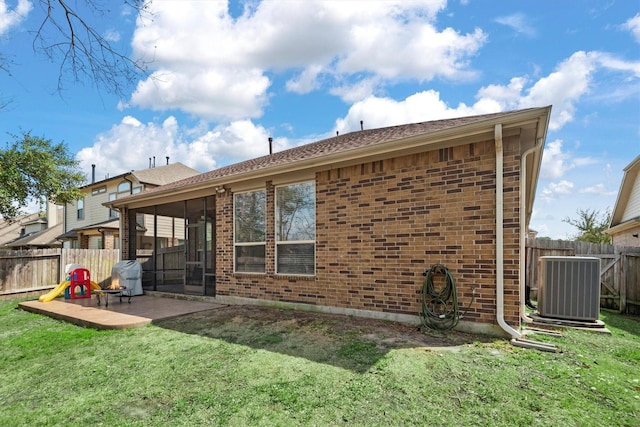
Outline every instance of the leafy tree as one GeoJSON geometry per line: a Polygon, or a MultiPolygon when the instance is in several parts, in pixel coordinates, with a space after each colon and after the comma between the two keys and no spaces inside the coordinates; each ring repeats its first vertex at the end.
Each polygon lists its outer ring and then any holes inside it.
{"type": "Polygon", "coordinates": [[[604,213],[589,209],[577,209],[578,219],[567,217],[563,221],[575,227],[579,230],[579,234],[575,236],[574,240],[596,243],[603,243],[607,244],[611,243],[611,236],[610,236],[604,232],[608,229],[611,221],[611,211],[607,209],[604,213]]]}
{"type": "Polygon", "coordinates": [[[54,144],[49,140],[39,137],[32,136],[30,132],[25,132],[21,135],[11,135],[14,139],[13,143],[7,143],[5,149],[0,149],[0,217],[10,220],[23,213],[23,209],[30,200],[37,200],[46,199],[58,204],[65,204],[76,200],[81,196],[78,188],[85,180],[84,175],[79,171],[77,162],[63,143],[54,144]]]}

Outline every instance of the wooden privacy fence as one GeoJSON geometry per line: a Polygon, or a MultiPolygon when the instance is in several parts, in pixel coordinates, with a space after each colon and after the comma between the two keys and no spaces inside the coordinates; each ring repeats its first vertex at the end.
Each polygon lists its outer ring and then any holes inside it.
{"type": "Polygon", "coordinates": [[[53,287],[64,280],[64,269],[67,264],[78,264],[90,271],[91,280],[102,286],[109,285],[113,265],[120,260],[120,250],[80,249],[33,249],[31,250],[0,250],[0,295],[4,295],[30,292],[53,287]]]}
{"type": "Polygon", "coordinates": [[[538,259],[542,256],[584,256],[600,258],[601,280],[601,307],[618,310],[622,313],[640,314],[640,247],[628,247],[573,241],[562,241],[538,239],[526,239],[526,259],[525,282],[534,289],[539,287],[538,269],[538,259]]]}

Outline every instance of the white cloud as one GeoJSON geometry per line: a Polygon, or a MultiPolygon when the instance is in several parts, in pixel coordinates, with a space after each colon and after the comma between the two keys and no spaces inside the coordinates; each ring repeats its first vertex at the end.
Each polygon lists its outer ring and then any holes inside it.
{"type": "Polygon", "coordinates": [[[601,62],[602,55],[597,52],[576,52],[569,58],[561,62],[554,72],[535,81],[525,76],[513,77],[507,85],[492,84],[479,89],[476,95],[476,102],[469,106],[461,102],[457,107],[449,107],[440,97],[438,92],[431,90],[420,92],[399,101],[371,96],[352,105],[346,117],[337,121],[337,129],[341,132],[358,129],[359,120],[366,118],[369,127],[374,127],[476,114],[482,114],[515,109],[553,105],[551,121],[549,126],[550,130],[557,130],[574,119],[576,104],[590,90],[591,76],[601,62]]]}
{"type": "Polygon", "coordinates": [[[110,29],[105,32],[104,37],[107,41],[112,42],[116,42],[120,41],[121,37],[121,34],[116,30],[114,29],[110,29]]]}
{"type": "Polygon", "coordinates": [[[603,53],[599,53],[598,57],[598,61],[599,65],[605,68],[615,71],[620,71],[624,73],[632,74],[636,78],[640,78],[640,61],[625,61],[615,57],[609,54],[603,53]]]}
{"type": "Polygon", "coordinates": [[[569,171],[577,167],[581,167],[591,165],[597,163],[595,159],[588,157],[574,157],[572,152],[563,151],[563,140],[555,140],[546,144],[543,154],[540,174],[542,179],[557,179],[562,177],[569,171]]]}
{"type": "Polygon", "coordinates": [[[26,19],[33,8],[33,4],[28,0],[19,0],[18,3],[14,9],[10,9],[5,0],[0,0],[0,36],[6,33],[11,29],[17,26],[26,19]]]}
{"type": "MultiPolygon", "coordinates": [[[[84,171],[91,171],[91,164],[95,164],[99,180],[104,177],[100,174],[108,173],[112,175],[131,170],[146,169],[149,165],[149,159],[155,157],[157,165],[164,164],[166,155],[170,157],[170,162],[181,162],[202,172],[208,171],[220,166],[268,154],[268,132],[263,128],[254,124],[248,120],[237,121],[208,130],[202,124],[193,129],[181,128],[177,120],[171,115],[160,124],[151,122],[143,123],[131,116],[125,116],[121,122],[96,138],[93,146],[82,149],[76,157],[84,171]]],[[[289,143],[285,138],[274,139],[274,150],[280,150],[287,147],[289,143]]]]}
{"type": "Polygon", "coordinates": [[[539,80],[529,89],[527,94],[518,102],[521,107],[548,105],[554,104],[554,111],[549,127],[552,130],[560,129],[564,124],[573,120],[577,101],[589,91],[592,74],[596,68],[595,61],[597,57],[597,53],[576,52],[558,66],[555,71],[539,80]]]}
{"type": "Polygon", "coordinates": [[[575,186],[571,181],[563,180],[557,183],[550,183],[543,192],[546,194],[552,195],[550,194],[557,195],[570,194],[575,186]]]}
{"type": "Polygon", "coordinates": [[[496,18],[495,21],[500,24],[507,26],[511,28],[518,33],[522,34],[528,37],[536,37],[536,30],[529,24],[526,16],[522,13],[515,13],[510,15],[496,18]]]}
{"type": "Polygon", "coordinates": [[[546,186],[539,191],[537,195],[544,203],[548,205],[557,203],[559,197],[566,199],[567,197],[571,197],[574,193],[574,182],[567,180],[562,180],[557,182],[548,182],[546,186]]]}
{"type": "Polygon", "coordinates": [[[262,107],[267,103],[266,91],[271,81],[258,70],[238,68],[234,70],[202,69],[191,71],[179,71],[161,70],[154,72],[150,78],[139,83],[131,99],[131,103],[142,108],[147,108],[158,111],[178,109],[202,118],[211,120],[238,119],[249,117],[260,117],[262,113],[262,107]]]}
{"type": "MultiPolygon", "coordinates": [[[[593,84],[592,80],[595,73],[603,69],[622,72],[636,77],[640,76],[640,62],[624,61],[600,52],[586,52],[580,51],[574,53],[559,64],[553,72],[533,82],[527,76],[513,77],[507,86],[496,84],[481,88],[476,95],[478,102],[497,102],[500,106],[500,110],[505,110],[553,105],[552,114],[549,126],[550,131],[557,130],[575,119],[577,105],[581,98],[590,93],[593,84]]],[[[627,93],[634,93],[638,90],[633,90],[628,87],[627,93]]]]}
{"type": "Polygon", "coordinates": [[[590,194],[600,196],[607,196],[609,197],[617,195],[617,190],[608,190],[603,183],[598,183],[598,184],[580,189],[579,192],[585,194],[590,194]]]}
{"type": "Polygon", "coordinates": [[[440,95],[437,91],[429,90],[412,95],[401,101],[396,101],[390,98],[383,98],[372,96],[353,104],[345,117],[337,120],[335,129],[341,134],[360,129],[360,119],[364,122],[364,128],[376,128],[401,124],[472,115],[479,109],[460,104],[457,108],[450,108],[445,102],[440,99],[440,95]]]}
{"type": "Polygon", "coordinates": [[[317,81],[318,75],[322,70],[322,65],[311,65],[306,67],[304,71],[294,78],[291,79],[285,84],[288,91],[300,94],[306,94],[318,88],[319,82],[317,81]]]}
{"type": "Polygon", "coordinates": [[[380,84],[407,79],[426,81],[439,77],[450,79],[468,79],[476,75],[469,67],[468,58],[477,53],[487,37],[479,28],[468,34],[461,34],[449,27],[439,31],[434,24],[435,16],[446,6],[446,0],[406,1],[368,2],[365,8],[360,1],[329,2],[323,1],[288,2],[261,2],[245,9],[244,13],[235,19],[230,16],[225,2],[151,2],[153,21],[139,19],[132,43],[136,56],[148,60],[153,68],[151,77],[140,82],[130,101],[132,105],[159,110],[180,109],[202,118],[217,120],[259,117],[267,102],[272,73],[301,72],[288,80],[287,90],[302,94],[325,86],[347,100],[361,99],[375,92],[380,84]]]}
{"type": "Polygon", "coordinates": [[[622,26],[622,28],[631,32],[637,42],[640,43],[640,12],[625,22],[622,26]]]}
{"type": "Polygon", "coordinates": [[[329,91],[333,95],[339,96],[344,102],[351,103],[358,102],[375,94],[380,83],[380,79],[375,77],[370,78],[363,78],[353,83],[347,82],[340,86],[335,87],[329,91]]]}

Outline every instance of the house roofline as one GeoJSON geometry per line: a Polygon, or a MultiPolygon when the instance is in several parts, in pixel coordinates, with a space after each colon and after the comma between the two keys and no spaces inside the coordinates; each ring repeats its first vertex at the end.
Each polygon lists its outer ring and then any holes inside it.
{"type": "Polygon", "coordinates": [[[635,180],[630,178],[630,173],[634,170],[638,169],[638,173],[640,173],[640,154],[635,159],[628,164],[623,170],[623,176],[611,216],[610,229],[622,224],[622,218],[631,194],[635,180]]]}
{"type": "MultiPolygon", "coordinates": [[[[551,111],[551,106],[506,112],[502,115],[443,129],[356,148],[347,149],[321,156],[317,156],[260,168],[255,170],[240,172],[208,179],[198,182],[187,184],[181,187],[169,186],[164,190],[162,186],[154,188],[152,192],[146,192],[104,203],[103,205],[113,208],[127,207],[131,208],[146,207],[164,199],[169,193],[174,197],[226,185],[284,174],[327,167],[335,168],[345,166],[351,163],[377,157],[386,157],[390,154],[408,154],[419,151],[426,146],[433,149],[464,144],[470,139],[485,134],[488,139],[492,139],[495,124],[502,124],[505,134],[508,135],[509,131],[527,126],[533,126],[535,134],[534,141],[544,141],[551,111]]],[[[537,181],[541,159],[533,165],[532,178],[534,188],[537,181]]],[[[528,204],[534,204],[532,198],[528,204]]]]}
{"type": "Polygon", "coordinates": [[[603,232],[609,235],[613,235],[633,228],[640,226],[640,216],[628,220],[624,222],[611,227],[603,232]]]}

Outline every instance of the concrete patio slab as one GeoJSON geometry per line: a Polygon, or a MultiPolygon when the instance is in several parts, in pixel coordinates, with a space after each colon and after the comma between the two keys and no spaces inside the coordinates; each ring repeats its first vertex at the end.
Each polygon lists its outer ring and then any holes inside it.
{"type": "Polygon", "coordinates": [[[223,307],[227,305],[208,302],[143,295],[131,298],[130,304],[124,296],[121,303],[116,296],[109,297],[109,307],[104,306],[104,297],[101,305],[97,306],[97,300],[95,296],[86,299],[68,300],[59,298],[50,302],[28,301],[19,303],[19,307],[27,311],[44,315],[85,327],[100,329],[121,329],[142,327],[160,319],[165,319],[186,314],[223,307]]]}

